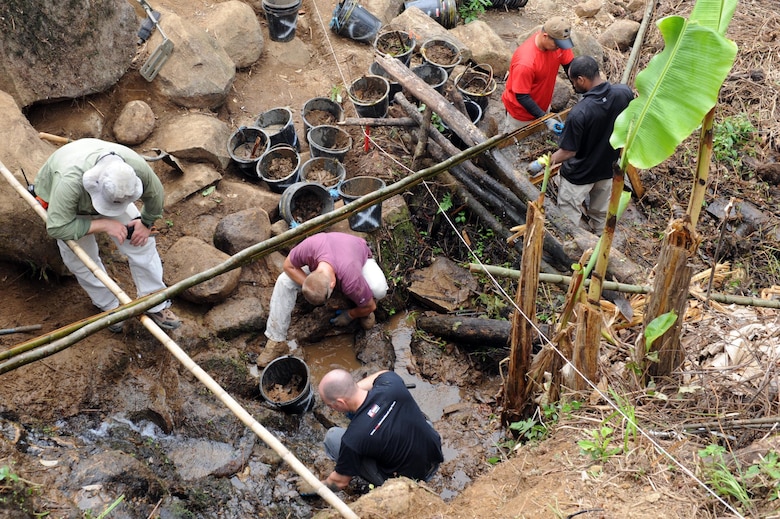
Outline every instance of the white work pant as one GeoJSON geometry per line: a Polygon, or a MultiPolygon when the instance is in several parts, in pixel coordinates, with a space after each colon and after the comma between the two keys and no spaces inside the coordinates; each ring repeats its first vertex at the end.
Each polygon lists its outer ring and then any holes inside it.
{"type": "Polygon", "coordinates": [[[558,207],[562,213],[574,223],[586,229],[591,230],[583,221],[583,202],[589,197],[587,212],[592,230],[595,234],[602,234],[605,225],[612,185],[612,179],[602,180],[592,184],[576,185],[571,183],[559,175],[558,207]]]}
{"type": "MultiPolygon", "coordinates": [[[[284,271],[276,280],[270,303],[269,315],[266,327],[265,334],[268,339],[276,341],[286,341],[292,314],[298,294],[301,290],[301,286],[294,282],[284,271]]],[[[383,272],[374,259],[368,259],[362,269],[362,275],[370,287],[375,300],[381,300],[386,296],[388,288],[387,282],[383,272]]],[[[308,267],[302,268],[308,275],[308,267]]]]}
{"type": "MultiPolygon", "coordinates": [[[[135,284],[138,297],[153,293],[165,288],[162,278],[163,274],[162,263],[156,248],[156,242],[154,237],[150,237],[145,245],[138,247],[131,245],[128,238],[120,245],[116,239],[112,238],[118,249],[122,253],[128,258],[130,271],[135,284]]],[[[77,279],[80,285],[87,293],[95,306],[104,311],[111,310],[119,306],[119,302],[115,295],[92,273],[68,246],[63,240],[57,240],[58,245],[64,264],[77,279]]],[[[75,242],[79,245],[98,267],[105,272],[105,268],[100,257],[97,242],[94,235],[87,234],[75,242]]],[[[130,204],[125,214],[111,218],[126,224],[140,215],[138,208],[130,204]]],[[[169,300],[151,308],[147,312],[153,313],[168,308],[171,304],[169,300]]],[[[107,218],[103,216],[77,216],[86,219],[107,218]]]]}

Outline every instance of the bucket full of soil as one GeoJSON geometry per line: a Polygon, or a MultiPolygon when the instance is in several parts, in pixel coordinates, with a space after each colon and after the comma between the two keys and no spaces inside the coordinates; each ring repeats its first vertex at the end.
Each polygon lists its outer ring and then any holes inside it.
{"type": "Polygon", "coordinates": [[[300,151],[300,145],[297,134],[295,130],[292,113],[290,109],[285,107],[276,107],[260,114],[255,121],[254,126],[258,127],[264,130],[270,139],[270,147],[282,144],[289,145],[300,151]]]}
{"type": "Polygon", "coordinates": [[[316,157],[308,160],[301,166],[300,175],[300,181],[320,184],[330,191],[331,196],[339,197],[337,190],[345,178],[346,172],[344,165],[336,159],[328,157],[316,157]]]}
{"type": "Polygon", "coordinates": [[[262,0],[262,6],[268,22],[269,36],[272,41],[283,42],[290,42],[295,36],[295,32],[297,24],[298,12],[302,4],[302,0],[262,0]]]}
{"type": "Polygon", "coordinates": [[[343,109],[340,104],[326,97],[318,97],[307,100],[303,107],[301,113],[304,126],[304,135],[308,135],[312,127],[323,125],[334,125],[343,120],[344,116],[343,109]]]}
{"type": "Polygon", "coordinates": [[[290,146],[284,145],[279,145],[270,149],[261,156],[257,164],[257,176],[264,180],[271,190],[276,193],[282,193],[291,185],[297,182],[299,177],[300,160],[300,156],[296,149],[290,146]]]}
{"type": "Polygon", "coordinates": [[[455,78],[454,83],[459,92],[466,98],[473,100],[479,104],[483,111],[486,111],[490,97],[497,87],[492,68],[489,64],[480,64],[465,70],[455,78]]]}
{"type": "Polygon", "coordinates": [[[374,43],[375,51],[379,54],[386,57],[393,57],[399,60],[408,67],[411,61],[412,55],[416,45],[416,39],[407,32],[400,30],[385,30],[378,35],[374,43]]]}
{"type": "Polygon", "coordinates": [[[240,172],[251,179],[259,179],[256,169],[259,158],[268,150],[269,144],[269,140],[268,136],[262,129],[252,126],[241,126],[228,138],[227,149],[230,157],[237,166],[240,172]]]}
{"type": "Polygon", "coordinates": [[[348,90],[349,95],[355,107],[355,109],[359,117],[370,118],[382,118],[386,115],[389,105],[389,94],[390,88],[389,81],[381,76],[367,75],[353,81],[348,90]]]}
{"type": "Polygon", "coordinates": [[[380,19],[364,8],[355,0],[343,0],[335,7],[330,24],[330,28],[337,34],[341,35],[362,43],[370,43],[374,40],[382,24],[380,19]]]}
{"type": "Polygon", "coordinates": [[[331,157],[343,162],[347,153],[352,148],[352,138],[347,132],[336,126],[323,125],[313,127],[306,136],[309,143],[311,157],[331,157]]]}
{"type": "Polygon", "coordinates": [[[460,48],[453,42],[440,37],[438,38],[431,38],[422,43],[420,49],[420,53],[424,63],[428,63],[443,68],[449,76],[454,68],[461,62],[462,56],[460,48]]]}
{"type": "Polygon", "coordinates": [[[309,368],[302,359],[290,355],[280,357],[272,361],[262,372],[260,386],[261,394],[266,401],[274,407],[288,414],[300,414],[312,409],[314,402],[314,393],[311,385],[309,368]]]}
{"type": "Polygon", "coordinates": [[[323,185],[312,182],[298,182],[288,187],[281,196],[279,203],[280,216],[293,228],[309,220],[330,212],[334,209],[334,203],[330,192],[323,185]]]}
{"type": "Polygon", "coordinates": [[[417,7],[445,28],[448,29],[454,28],[458,23],[459,19],[456,0],[415,0],[404,2],[404,10],[413,7],[417,7]]]}
{"type": "Polygon", "coordinates": [[[412,72],[434,89],[441,94],[448,77],[447,71],[441,67],[428,63],[424,63],[421,65],[417,66],[412,69],[412,72]]]}
{"type": "MultiPolygon", "coordinates": [[[[345,203],[350,203],[362,197],[385,187],[384,181],[376,177],[362,176],[344,180],[338,190],[345,203]]],[[[382,220],[381,213],[382,204],[380,202],[354,214],[348,218],[350,229],[359,232],[370,232],[378,229],[381,225],[382,220]]]]}

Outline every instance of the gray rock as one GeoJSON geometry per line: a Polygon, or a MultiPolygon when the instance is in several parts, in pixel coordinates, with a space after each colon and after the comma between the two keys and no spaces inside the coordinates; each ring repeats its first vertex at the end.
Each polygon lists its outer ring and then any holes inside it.
{"type": "MultiPolygon", "coordinates": [[[[228,260],[229,256],[207,243],[196,238],[185,236],[179,240],[162,255],[165,266],[165,273],[164,277],[166,284],[171,285],[212,268],[228,260]]],[[[241,268],[237,268],[205,281],[190,288],[180,294],[183,299],[196,303],[217,303],[225,300],[232,294],[238,285],[241,274],[241,268]]]]}
{"type": "Polygon", "coordinates": [[[224,217],[217,226],[214,236],[214,245],[220,250],[228,254],[233,255],[248,247],[267,240],[271,236],[270,221],[267,212],[259,208],[250,208],[224,217]]]}
{"type": "Polygon", "coordinates": [[[601,9],[603,5],[603,0],[586,0],[585,2],[575,5],[574,9],[577,16],[581,18],[590,18],[596,16],[601,9]]]}
{"type": "Polygon", "coordinates": [[[228,166],[230,159],[227,150],[227,143],[231,133],[229,127],[215,116],[198,113],[186,113],[170,119],[157,130],[155,138],[156,145],[179,159],[183,159],[195,162],[208,162],[218,169],[223,170],[228,166]]]}
{"type": "Polygon", "coordinates": [[[559,112],[567,108],[574,94],[573,88],[568,80],[564,80],[560,76],[556,77],[556,81],[550,108],[550,112],[559,112]]]}
{"type": "Polygon", "coordinates": [[[495,77],[500,78],[504,76],[508,70],[513,51],[505,41],[486,23],[480,20],[476,20],[464,25],[459,25],[449,31],[470,50],[466,53],[473,62],[480,64],[487,64],[491,66],[495,77]]]}
{"type": "Polygon", "coordinates": [[[383,25],[391,24],[393,20],[398,14],[402,12],[404,5],[404,0],[366,0],[360,3],[363,7],[366,10],[381,20],[383,25]]]}
{"type": "Polygon", "coordinates": [[[600,44],[607,48],[617,49],[621,51],[626,51],[630,49],[633,44],[639,29],[641,23],[631,20],[623,19],[616,21],[605,30],[598,38],[600,44]]]}
{"type": "Polygon", "coordinates": [[[279,210],[278,206],[281,195],[272,192],[257,185],[247,182],[221,181],[218,187],[218,191],[226,212],[230,213],[252,208],[261,208],[267,213],[272,221],[279,217],[279,210]]]}
{"type": "MultiPolygon", "coordinates": [[[[160,24],[168,38],[174,43],[174,50],[150,85],[161,94],[180,106],[186,107],[216,109],[223,104],[235,78],[235,65],[230,57],[213,36],[202,29],[171,12],[158,8],[162,14],[160,24]]],[[[159,31],[155,31],[147,42],[150,51],[160,45],[163,41],[159,31]]]]}
{"type": "Polygon", "coordinates": [[[469,272],[452,261],[443,257],[437,257],[430,266],[416,271],[411,274],[409,292],[425,306],[440,312],[447,312],[455,310],[467,303],[471,293],[478,290],[477,282],[469,272]]]}
{"type": "Polygon", "coordinates": [[[47,101],[66,98],[79,98],[108,89],[122,77],[130,66],[136,51],[136,31],[141,23],[131,4],[125,0],[96,0],[69,2],[0,2],[0,56],[0,90],[8,92],[22,108],[39,101],[47,101]],[[23,5],[25,9],[13,9],[18,5],[23,5]]]}
{"type": "Polygon", "coordinates": [[[166,210],[170,210],[175,204],[183,200],[193,194],[199,192],[221,180],[222,175],[209,164],[203,163],[196,163],[180,160],[179,162],[182,166],[184,170],[184,174],[172,173],[166,176],[163,181],[165,186],[165,199],[164,206],[166,210]]]}
{"type": "MultiPolygon", "coordinates": [[[[4,232],[0,232],[0,260],[33,265],[40,270],[50,269],[59,274],[67,272],[60,258],[56,242],[48,237],[43,220],[22,197],[3,179],[4,186],[0,191],[0,219],[3,223],[4,232]]],[[[12,97],[4,92],[0,92],[0,113],[4,114],[0,122],[0,155],[2,162],[21,186],[26,187],[22,170],[29,181],[33,183],[38,170],[55,148],[49,144],[39,139],[37,131],[31,126],[12,97]]]]}
{"type": "Polygon", "coordinates": [[[246,68],[255,63],[261,57],[264,47],[264,36],[259,22],[252,7],[246,3],[236,0],[230,0],[226,2],[214,5],[211,11],[204,17],[197,20],[204,20],[199,25],[215,38],[230,57],[237,68],[246,68]]]}
{"type": "Polygon", "coordinates": [[[572,31],[572,41],[574,45],[573,49],[575,56],[586,55],[593,57],[600,64],[604,62],[604,49],[597,39],[589,33],[577,31],[572,31]]]}
{"type": "Polygon", "coordinates": [[[228,338],[233,337],[245,332],[258,332],[266,327],[267,315],[261,300],[255,297],[243,297],[237,298],[233,297],[211,309],[204,318],[204,325],[219,336],[228,338]]]}
{"type": "Polygon", "coordinates": [[[114,137],[118,143],[130,146],[140,144],[150,136],[155,126],[155,116],[150,106],[145,102],[141,100],[133,100],[126,104],[115,121],[113,128],[114,137]]]}

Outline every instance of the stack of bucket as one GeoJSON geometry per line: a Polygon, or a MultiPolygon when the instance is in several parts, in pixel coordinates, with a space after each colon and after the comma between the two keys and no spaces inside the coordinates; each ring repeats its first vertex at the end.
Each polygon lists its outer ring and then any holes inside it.
{"type": "Polygon", "coordinates": [[[302,4],[302,0],[262,0],[262,6],[268,22],[269,36],[272,41],[283,42],[289,42],[294,38],[297,25],[298,12],[302,4]]]}

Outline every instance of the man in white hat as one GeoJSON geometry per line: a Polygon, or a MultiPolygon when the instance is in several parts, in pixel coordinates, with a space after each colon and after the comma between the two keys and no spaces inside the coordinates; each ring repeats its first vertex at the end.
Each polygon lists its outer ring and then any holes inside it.
{"type": "MultiPolygon", "coordinates": [[[[162,264],[151,229],[154,222],[162,216],[164,192],[161,182],[143,158],[131,149],[121,145],[87,137],[67,144],[53,153],[39,170],[35,180],[35,194],[47,211],[47,230],[49,235],[56,239],[64,263],[100,310],[109,311],[119,306],[119,302],[112,292],[97,279],[67,245],[64,240],[75,240],[96,264],[105,271],[99,255],[95,234],[104,232],[114,241],[119,251],[126,255],[139,297],[164,289],[162,264]],[[139,211],[134,202],[140,199],[144,207],[139,211]]],[[[170,309],[171,301],[164,301],[146,312],[161,328],[171,330],[179,327],[181,322],[170,309]]],[[[122,322],[109,326],[111,332],[122,332],[122,322]]]]}
{"type": "MultiPolygon", "coordinates": [[[[551,103],[558,70],[562,65],[566,72],[573,57],[570,23],[558,15],[546,21],[542,27],[515,50],[511,62],[502,101],[506,109],[506,116],[501,127],[501,133],[507,133],[519,128],[526,126],[536,119],[544,116],[548,111],[551,103]]],[[[561,122],[551,117],[545,121],[548,129],[559,134],[561,122]]]]}

